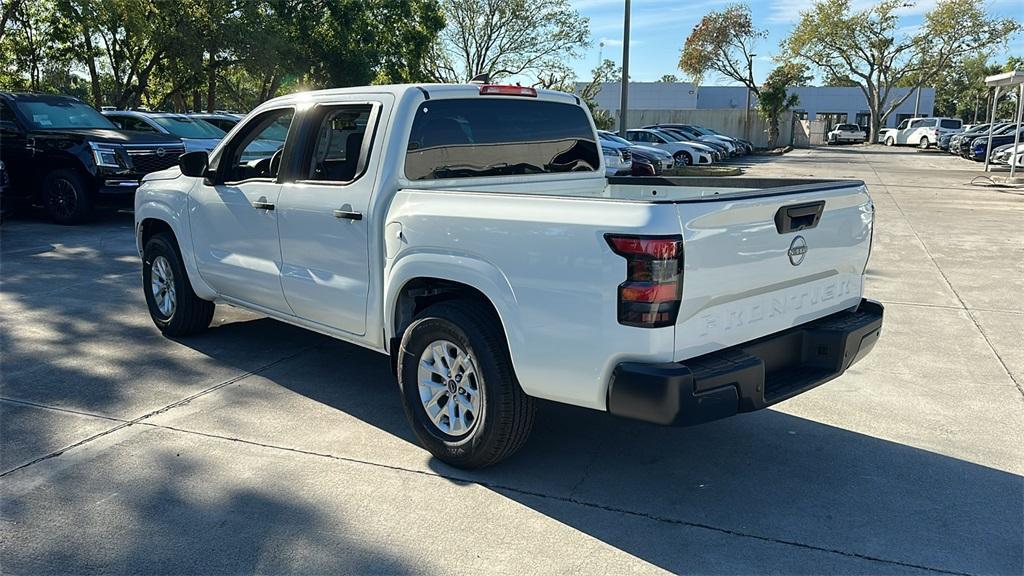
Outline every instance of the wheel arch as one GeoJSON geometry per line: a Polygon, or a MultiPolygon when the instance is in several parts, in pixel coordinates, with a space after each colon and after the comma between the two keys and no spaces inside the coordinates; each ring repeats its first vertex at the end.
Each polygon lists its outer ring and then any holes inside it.
{"type": "Polygon", "coordinates": [[[143,200],[136,203],[135,212],[137,250],[142,256],[147,240],[159,232],[166,232],[171,234],[174,240],[185,267],[190,283],[196,295],[204,299],[213,300],[219,295],[202,278],[196,265],[187,225],[181,215],[181,211],[174,209],[166,203],[150,200],[143,200]]]}
{"type": "Polygon", "coordinates": [[[496,319],[500,324],[515,363],[516,343],[520,341],[522,332],[513,312],[516,305],[515,295],[506,277],[493,265],[478,259],[462,255],[416,254],[401,259],[393,266],[385,287],[385,342],[389,352],[394,352],[398,341],[417,313],[433,303],[455,299],[466,299],[481,302],[493,310],[496,319]]]}

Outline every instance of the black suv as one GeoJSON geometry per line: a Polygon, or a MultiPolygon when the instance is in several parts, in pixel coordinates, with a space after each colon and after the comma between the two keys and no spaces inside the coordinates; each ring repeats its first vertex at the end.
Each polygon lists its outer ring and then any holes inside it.
{"type": "Polygon", "coordinates": [[[88,220],[95,205],[103,203],[130,203],[143,175],[175,166],[185,147],[180,140],[162,134],[122,131],[92,107],[73,97],[27,93],[0,92],[0,155],[9,183],[3,190],[2,203],[41,203],[55,223],[72,224],[88,220]]]}

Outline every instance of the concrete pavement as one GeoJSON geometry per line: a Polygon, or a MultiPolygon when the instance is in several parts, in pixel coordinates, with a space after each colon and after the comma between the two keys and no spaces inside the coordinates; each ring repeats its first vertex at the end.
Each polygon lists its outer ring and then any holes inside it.
{"type": "Polygon", "coordinates": [[[694,428],[662,428],[542,402],[533,436],[521,453],[496,468],[470,473],[448,468],[417,446],[404,420],[386,357],[238,310],[218,306],[214,329],[199,337],[172,342],[152,328],[142,296],[129,216],[114,214],[86,227],[63,228],[31,220],[7,221],[0,232],[0,573],[527,573],[909,573],[1020,574],[1024,566],[1024,236],[1024,196],[970,185],[978,165],[945,154],[876,147],[819,148],[747,163],[748,175],[850,177],[866,180],[877,203],[877,229],[866,294],[887,305],[886,328],[873,354],[841,378],[769,410],[694,428]]]}

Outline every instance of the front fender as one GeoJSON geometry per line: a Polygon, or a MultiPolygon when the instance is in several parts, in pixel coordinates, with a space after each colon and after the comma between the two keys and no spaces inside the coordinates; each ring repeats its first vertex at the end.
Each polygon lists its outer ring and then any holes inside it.
{"type": "Polygon", "coordinates": [[[473,255],[445,253],[413,252],[401,254],[390,267],[385,282],[384,310],[386,343],[396,336],[395,311],[398,298],[403,288],[408,282],[417,278],[434,278],[461,283],[476,289],[485,295],[497,311],[507,339],[514,366],[516,362],[516,350],[522,349],[523,333],[518,317],[514,312],[517,308],[517,301],[511,286],[503,273],[493,264],[473,255]]]}
{"type": "Polygon", "coordinates": [[[198,297],[209,300],[215,299],[218,295],[202,278],[196,265],[189,226],[187,208],[187,192],[179,190],[166,190],[144,184],[136,193],[135,212],[135,227],[137,248],[141,256],[144,247],[141,242],[142,232],[142,224],[147,220],[156,220],[167,224],[173,232],[192,287],[198,297]]]}

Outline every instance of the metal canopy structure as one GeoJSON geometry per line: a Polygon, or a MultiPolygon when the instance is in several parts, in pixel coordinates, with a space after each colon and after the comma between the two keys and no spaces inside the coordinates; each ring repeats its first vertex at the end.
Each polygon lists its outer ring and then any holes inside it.
{"type": "Polygon", "coordinates": [[[989,119],[988,138],[985,161],[985,172],[989,169],[992,146],[993,130],[1001,88],[1005,92],[1011,92],[1016,86],[1018,91],[1018,102],[1016,120],[1016,127],[1014,139],[1013,152],[1010,157],[1010,178],[1014,179],[1016,165],[1018,161],[1017,150],[1020,143],[1020,133],[1022,121],[1022,115],[1024,115],[1024,71],[1014,71],[986,77],[985,81],[986,86],[994,88],[993,103],[989,119]]]}

